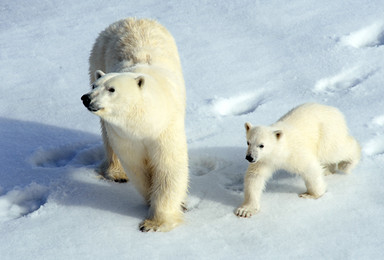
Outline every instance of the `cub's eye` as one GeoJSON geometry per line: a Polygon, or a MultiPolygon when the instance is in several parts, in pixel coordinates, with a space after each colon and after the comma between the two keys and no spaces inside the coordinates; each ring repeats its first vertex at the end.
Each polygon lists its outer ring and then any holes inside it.
{"type": "Polygon", "coordinates": [[[91,87],[93,88],[91,89],[93,89],[97,88],[96,87],[95,83],[94,85],[93,83],[91,87]]]}
{"type": "Polygon", "coordinates": [[[247,142],[248,147],[250,143],[247,141],[247,142]]]}
{"type": "Polygon", "coordinates": [[[261,144],[260,143],[259,148],[263,149],[261,148],[264,148],[264,146],[265,145],[261,144]]]}
{"type": "Polygon", "coordinates": [[[108,91],[112,93],[116,91],[115,90],[112,86],[112,88],[109,88],[108,91]]]}

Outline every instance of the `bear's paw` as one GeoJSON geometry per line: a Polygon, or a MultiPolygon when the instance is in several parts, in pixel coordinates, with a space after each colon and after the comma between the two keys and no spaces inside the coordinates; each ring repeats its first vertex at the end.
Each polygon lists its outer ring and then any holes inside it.
{"type": "Polygon", "coordinates": [[[163,221],[159,221],[148,219],[147,219],[140,223],[139,227],[140,231],[145,232],[166,232],[171,230],[175,227],[176,227],[178,223],[174,222],[175,223],[171,222],[167,221],[168,222],[163,221]]]}
{"type": "Polygon", "coordinates": [[[253,215],[257,213],[260,210],[256,207],[255,207],[243,205],[236,210],[235,215],[239,217],[248,218],[249,218],[253,215]]]}
{"type": "Polygon", "coordinates": [[[120,183],[125,183],[129,181],[129,179],[124,171],[120,165],[117,168],[116,166],[114,167],[111,166],[107,167],[103,165],[96,170],[100,175],[102,177],[108,180],[120,183]]]}
{"type": "Polygon", "coordinates": [[[322,195],[323,194],[319,195],[316,195],[306,192],[304,193],[299,194],[300,199],[301,198],[310,199],[317,199],[321,197],[322,195]]]}

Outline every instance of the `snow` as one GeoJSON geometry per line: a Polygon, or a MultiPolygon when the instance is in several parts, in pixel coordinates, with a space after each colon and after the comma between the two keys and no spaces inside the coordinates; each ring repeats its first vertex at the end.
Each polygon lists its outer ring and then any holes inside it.
{"type": "Polygon", "coordinates": [[[131,1],[44,1],[5,1],[0,2],[0,136],[0,251],[1,259],[248,259],[378,259],[383,257],[384,224],[383,179],[384,147],[384,87],[384,6],[381,0],[373,0],[363,4],[358,0],[260,1],[157,1],[153,0],[131,1]],[[100,179],[94,171],[103,155],[98,119],[83,107],[79,97],[89,90],[88,73],[88,55],[97,34],[113,21],[130,16],[154,18],[167,27],[175,37],[180,52],[187,89],[187,107],[186,130],[188,139],[190,163],[190,189],[185,223],[169,233],[142,233],[137,229],[148,210],[140,196],[130,184],[113,183],[100,179]],[[243,199],[243,176],[247,167],[244,123],[271,124],[293,107],[304,102],[318,102],[338,107],[345,115],[352,134],[359,140],[363,151],[362,161],[351,175],[338,174],[326,177],[328,192],[318,200],[301,199],[296,195],[306,190],[301,178],[279,171],[268,183],[261,201],[261,212],[249,219],[238,219],[233,212],[243,199]]]}
{"type": "Polygon", "coordinates": [[[384,23],[382,22],[375,22],[373,24],[363,28],[355,32],[353,32],[346,36],[342,37],[342,41],[345,45],[349,45],[356,48],[367,47],[376,47],[384,44],[384,23]]]}

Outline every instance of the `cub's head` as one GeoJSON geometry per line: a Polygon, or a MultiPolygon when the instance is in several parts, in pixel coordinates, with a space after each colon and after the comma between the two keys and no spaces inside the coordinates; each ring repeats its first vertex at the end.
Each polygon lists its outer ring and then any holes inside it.
{"type": "Polygon", "coordinates": [[[250,122],[245,123],[247,144],[248,146],[246,158],[250,163],[255,163],[266,158],[271,158],[272,154],[274,151],[277,144],[280,140],[282,136],[282,132],[267,126],[252,126],[250,122]]]}
{"type": "Polygon", "coordinates": [[[85,107],[90,111],[103,118],[116,117],[122,114],[127,115],[127,110],[134,112],[137,103],[142,101],[142,90],[145,84],[145,76],[134,73],[110,73],[106,74],[99,70],[94,73],[96,80],[92,85],[92,90],[88,93],[82,96],[81,99],[85,107]]]}

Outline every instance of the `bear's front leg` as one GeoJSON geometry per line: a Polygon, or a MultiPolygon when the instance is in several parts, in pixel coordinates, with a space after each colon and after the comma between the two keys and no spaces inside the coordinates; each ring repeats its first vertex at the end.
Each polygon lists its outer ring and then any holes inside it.
{"type": "Polygon", "coordinates": [[[182,205],[186,195],[188,183],[188,178],[187,169],[185,169],[183,173],[179,171],[174,173],[168,173],[166,174],[157,172],[152,176],[153,186],[151,190],[150,208],[149,217],[140,224],[140,230],[144,232],[155,231],[168,232],[183,222],[183,210],[182,205]]]}
{"type": "Polygon", "coordinates": [[[100,174],[106,179],[121,183],[128,182],[129,180],[118,158],[112,148],[110,144],[108,134],[106,129],[106,125],[107,123],[102,119],[100,119],[101,128],[104,147],[105,153],[105,158],[104,160],[99,167],[98,172],[100,174]]]}
{"type": "Polygon", "coordinates": [[[153,170],[151,188],[150,207],[149,218],[144,221],[140,224],[140,230],[144,232],[153,231],[169,231],[179,225],[183,220],[183,210],[181,206],[186,199],[188,184],[188,159],[186,143],[180,142],[178,146],[173,146],[163,147],[156,154],[156,165],[152,165],[153,170]]]}
{"type": "Polygon", "coordinates": [[[244,201],[240,207],[235,211],[235,214],[240,217],[246,218],[250,217],[258,212],[260,208],[260,200],[261,194],[265,186],[266,181],[272,175],[272,170],[265,166],[260,163],[256,163],[254,164],[250,164],[247,170],[244,181],[244,201]]]}
{"type": "Polygon", "coordinates": [[[129,181],[129,180],[119,160],[114,152],[112,151],[113,152],[109,153],[107,159],[106,157],[97,170],[98,173],[103,177],[108,180],[114,181],[115,182],[124,183],[129,181]]]}

